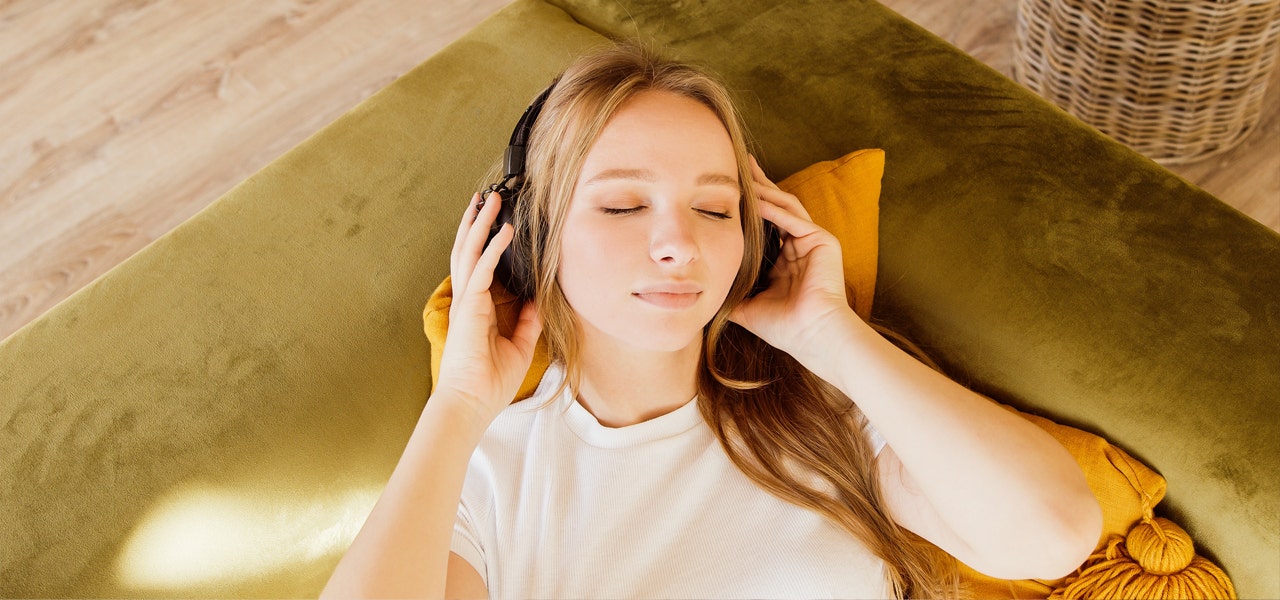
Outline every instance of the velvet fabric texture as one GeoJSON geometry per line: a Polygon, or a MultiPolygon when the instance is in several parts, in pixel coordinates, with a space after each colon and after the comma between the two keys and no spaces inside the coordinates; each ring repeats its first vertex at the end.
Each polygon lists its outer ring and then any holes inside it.
{"type": "Polygon", "coordinates": [[[1280,236],[1066,114],[874,1],[668,3],[628,0],[517,0],[224,195],[221,199],[0,343],[0,595],[10,597],[303,597],[317,594],[395,467],[430,390],[430,352],[420,320],[424,302],[444,276],[458,217],[526,105],[573,57],[615,35],[649,37],[675,56],[717,69],[738,99],[767,173],[775,179],[859,148],[885,149],[874,315],[917,340],[955,377],[999,401],[1102,436],[1166,477],[1170,492],[1161,505],[1231,576],[1241,597],[1280,597],[1280,428],[1275,417],[1280,399],[1280,236]]]}
{"type": "MultiPolygon", "coordinates": [[[[846,283],[851,306],[865,320],[870,317],[877,259],[878,202],[885,157],[882,149],[859,150],[837,159],[815,163],[777,183],[781,189],[797,196],[816,223],[834,234],[841,243],[846,283]]],[[[1104,523],[1097,547],[1102,548],[1111,536],[1123,536],[1165,496],[1166,481],[1157,473],[1099,436],[1005,406],[1053,435],[1077,460],[1102,508],[1104,523]]],[[[961,565],[962,587],[975,598],[1047,598],[1064,580],[1006,580],[990,577],[961,565]]],[[[432,381],[438,380],[443,349],[446,343],[452,294],[451,279],[447,277],[432,294],[424,309],[424,330],[432,350],[432,381]]],[[[508,336],[515,330],[522,302],[497,282],[489,288],[495,304],[499,332],[508,336]]],[[[529,371],[513,401],[525,400],[535,391],[549,365],[545,343],[539,339],[529,371]]]]}
{"type": "Polygon", "coordinates": [[[1241,597],[1280,597],[1280,474],[1280,235],[1068,114],[873,0],[798,2],[717,2],[672,6],[660,1],[548,0],[587,26],[610,36],[650,38],[677,58],[701,61],[721,73],[740,94],[745,120],[763,149],[758,157],[769,173],[785,173],[856,148],[881,147],[888,155],[880,204],[880,255],[875,316],[920,343],[953,377],[1002,402],[1101,435],[1165,476],[1171,491],[1161,506],[1232,578],[1241,597]]]}

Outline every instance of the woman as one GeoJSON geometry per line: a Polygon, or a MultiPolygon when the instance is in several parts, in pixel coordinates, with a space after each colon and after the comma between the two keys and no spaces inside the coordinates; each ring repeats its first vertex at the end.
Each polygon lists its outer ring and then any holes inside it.
{"type": "Polygon", "coordinates": [[[744,129],[723,85],[700,68],[663,59],[646,46],[625,42],[578,59],[561,74],[532,130],[516,231],[508,224],[485,246],[503,197],[475,195],[461,219],[451,257],[453,297],[439,380],[387,488],[329,582],[325,595],[560,597],[913,597],[958,595],[955,560],[1000,578],[1059,578],[1076,568],[1095,547],[1102,514],[1077,464],[1052,436],[910,357],[858,317],[847,305],[838,240],[813,223],[796,197],[777,189],[749,153],[744,129]],[[525,303],[512,336],[499,335],[490,288],[499,255],[518,236],[532,258],[534,301],[525,303]],[[778,226],[783,244],[765,292],[750,296],[763,253],[762,218],[778,226]],[[553,363],[532,398],[511,405],[542,335],[553,363]]]}

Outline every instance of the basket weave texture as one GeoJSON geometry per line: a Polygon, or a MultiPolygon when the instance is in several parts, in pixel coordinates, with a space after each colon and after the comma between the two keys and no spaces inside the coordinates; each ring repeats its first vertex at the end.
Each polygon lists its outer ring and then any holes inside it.
{"type": "Polygon", "coordinates": [[[1190,162],[1229,150],[1257,125],[1267,84],[1277,61],[1277,47],[1280,42],[1280,0],[1019,0],[1014,62],[1015,79],[1060,107],[1153,160],[1165,164],[1190,162]]]}

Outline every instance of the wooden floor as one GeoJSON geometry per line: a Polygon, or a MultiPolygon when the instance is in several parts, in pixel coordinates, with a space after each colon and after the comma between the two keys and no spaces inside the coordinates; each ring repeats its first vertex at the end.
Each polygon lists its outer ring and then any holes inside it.
{"type": "MultiPolygon", "coordinates": [[[[203,208],[235,185],[504,6],[508,0],[220,0],[213,2],[171,0],[0,0],[0,299],[0,339],[9,335],[203,208]]],[[[1280,228],[1280,75],[1268,95],[1261,126],[1233,152],[1173,170],[1270,227],[1280,228]]],[[[933,0],[884,0],[887,5],[1010,76],[1016,0],[939,1],[933,0]]]]}

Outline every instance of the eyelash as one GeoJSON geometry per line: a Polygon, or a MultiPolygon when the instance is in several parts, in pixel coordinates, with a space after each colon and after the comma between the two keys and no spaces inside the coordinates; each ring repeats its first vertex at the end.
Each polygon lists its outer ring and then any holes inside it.
{"type": "MultiPolygon", "coordinates": [[[[628,209],[600,208],[604,213],[610,215],[623,215],[632,213],[638,211],[641,207],[637,207],[628,209]]],[[[698,210],[702,213],[714,218],[722,220],[727,220],[732,218],[732,214],[713,212],[715,211],[698,210]]]]}

